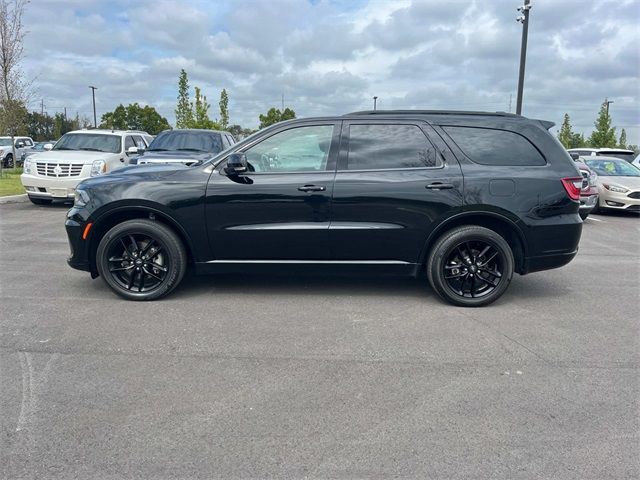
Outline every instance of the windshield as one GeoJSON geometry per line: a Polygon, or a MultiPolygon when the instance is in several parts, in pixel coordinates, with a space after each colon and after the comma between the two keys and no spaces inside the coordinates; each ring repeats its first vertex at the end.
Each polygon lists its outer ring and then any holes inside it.
{"type": "Polygon", "coordinates": [[[609,152],[604,150],[600,150],[597,155],[612,157],[618,158],[631,162],[634,160],[635,154],[634,152],[619,152],[615,151],[609,152]]]}
{"type": "Polygon", "coordinates": [[[588,159],[584,162],[599,175],[604,176],[619,176],[640,177],[640,169],[623,160],[592,160],[588,159]]]}
{"type": "Polygon", "coordinates": [[[223,147],[220,134],[212,132],[202,132],[173,130],[161,133],[153,140],[149,146],[148,151],[185,151],[206,152],[216,154],[222,151],[223,147]]]}
{"type": "Polygon", "coordinates": [[[106,134],[72,133],[67,133],[54,146],[53,150],[79,150],[94,151],[110,153],[119,153],[121,150],[121,136],[106,134]]]}
{"type": "Polygon", "coordinates": [[[11,139],[9,138],[0,138],[0,146],[11,146],[11,139]]]}

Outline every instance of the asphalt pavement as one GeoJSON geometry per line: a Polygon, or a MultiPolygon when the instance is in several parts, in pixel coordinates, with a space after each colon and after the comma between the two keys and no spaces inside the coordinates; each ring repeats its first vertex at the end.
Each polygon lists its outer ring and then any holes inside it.
{"type": "Polygon", "coordinates": [[[439,301],[423,279],[275,277],[190,277],[166,300],[149,303],[126,302],[113,295],[103,283],[66,266],[68,246],[63,226],[67,206],[39,207],[23,203],[0,206],[0,478],[24,479],[359,478],[478,478],[619,479],[640,477],[640,217],[621,215],[597,215],[585,221],[579,255],[566,268],[515,277],[508,292],[495,304],[481,309],[454,308],[439,301]]]}

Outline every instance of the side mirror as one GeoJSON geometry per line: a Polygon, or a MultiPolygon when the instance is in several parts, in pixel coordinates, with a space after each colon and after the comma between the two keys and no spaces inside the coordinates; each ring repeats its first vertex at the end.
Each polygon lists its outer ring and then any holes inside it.
{"type": "Polygon", "coordinates": [[[52,150],[53,146],[53,144],[49,143],[47,143],[43,145],[43,149],[46,151],[52,150]]]}
{"type": "Polygon", "coordinates": [[[136,154],[138,153],[138,149],[136,146],[132,146],[128,148],[126,154],[129,155],[136,154]]]}
{"type": "Polygon", "coordinates": [[[578,153],[574,152],[569,152],[570,156],[574,161],[578,161],[580,156],[578,153]]]}
{"type": "Polygon", "coordinates": [[[246,172],[248,169],[248,164],[245,153],[231,153],[227,158],[227,163],[225,168],[225,172],[229,175],[237,175],[246,172]]]}

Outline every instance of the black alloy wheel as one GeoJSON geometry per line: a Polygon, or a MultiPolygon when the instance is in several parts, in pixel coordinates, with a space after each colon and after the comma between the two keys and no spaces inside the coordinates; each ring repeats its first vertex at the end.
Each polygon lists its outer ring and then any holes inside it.
{"type": "Polygon", "coordinates": [[[96,261],[99,273],[110,287],[118,294],[128,299],[139,300],[150,300],[159,298],[169,293],[181,281],[186,269],[186,253],[180,240],[174,232],[163,224],[148,220],[132,220],[116,225],[102,238],[97,250],[96,261]]]}
{"type": "Polygon", "coordinates": [[[479,306],[486,305],[496,300],[504,293],[512,278],[514,267],[513,254],[509,245],[504,238],[494,231],[480,226],[462,226],[445,233],[435,244],[428,262],[427,271],[430,283],[438,295],[449,302],[461,306],[479,306]]]}

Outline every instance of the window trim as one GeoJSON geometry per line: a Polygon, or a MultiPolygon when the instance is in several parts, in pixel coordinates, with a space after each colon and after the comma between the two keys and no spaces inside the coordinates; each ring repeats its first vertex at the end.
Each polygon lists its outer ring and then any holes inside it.
{"type": "Polygon", "coordinates": [[[360,120],[351,120],[343,122],[340,146],[340,155],[337,164],[337,172],[341,173],[350,172],[356,173],[375,172],[382,172],[434,170],[444,169],[446,166],[446,160],[445,156],[441,150],[431,139],[426,128],[427,123],[423,121],[413,119],[407,120],[385,119],[362,119],[360,120]],[[423,134],[426,140],[432,147],[441,160],[440,165],[431,167],[427,166],[415,167],[398,167],[380,168],[358,169],[348,169],[348,159],[350,136],[350,125],[407,125],[416,126],[423,134]]]}
{"type": "Polygon", "coordinates": [[[541,150],[527,137],[518,132],[504,128],[482,126],[470,125],[463,125],[439,124],[438,126],[442,134],[446,135],[446,140],[452,143],[458,150],[462,156],[473,164],[478,165],[494,167],[507,167],[530,168],[536,168],[547,167],[549,164],[548,160],[541,150]],[[502,131],[518,135],[531,145],[539,154],[544,161],[544,163],[539,165],[532,165],[528,164],[520,165],[513,165],[491,164],[481,163],[475,160],[466,153],[455,141],[449,134],[446,129],[447,127],[460,128],[471,128],[485,130],[493,130],[502,131]]]}
{"type": "MultiPolygon", "coordinates": [[[[342,127],[340,121],[328,120],[330,121],[312,121],[308,123],[303,123],[287,125],[272,131],[269,135],[259,137],[250,143],[242,146],[242,148],[228,153],[246,153],[247,150],[260,143],[282,132],[299,128],[321,126],[332,126],[333,128],[326,166],[324,170],[312,171],[288,171],[276,172],[272,171],[268,172],[246,172],[239,174],[239,176],[272,175],[326,174],[335,171],[337,153],[342,127]]],[[[227,159],[226,157],[216,165],[222,175],[226,175],[223,169],[227,159]]]]}

